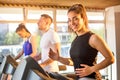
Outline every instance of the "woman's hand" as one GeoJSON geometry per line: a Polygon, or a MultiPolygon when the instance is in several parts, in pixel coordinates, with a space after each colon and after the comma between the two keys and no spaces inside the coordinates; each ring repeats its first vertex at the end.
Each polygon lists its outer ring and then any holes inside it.
{"type": "Polygon", "coordinates": [[[53,51],[50,47],[49,53],[49,57],[54,60],[59,60],[59,54],[57,49],[57,53],[53,52],[53,51]]]}
{"type": "Polygon", "coordinates": [[[80,77],[84,77],[90,75],[92,73],[93,73],[92,67],[89,66],[84,64],[80,64],[80,66],[84,67],[82,68],[77,68],[75,71],[76,75],[78,75],[80,77]]]}

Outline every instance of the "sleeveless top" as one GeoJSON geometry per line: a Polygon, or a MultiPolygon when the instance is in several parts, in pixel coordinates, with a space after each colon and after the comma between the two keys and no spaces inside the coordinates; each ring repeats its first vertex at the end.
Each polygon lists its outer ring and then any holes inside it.
{"type": "Polygon", "coordinates": [[[25,56],[30,55],[32,52],[32,46],[30,42],[30,40],[31,36],[27,41],[24,42],[23,47],[24,52],[25,56]]]}
{"type": "MultiPolygon", "coordinates": [[[[90,46],[89,44],[89,40],[92,34],[95,34],[93,33],[89,31],[90,32],[85,33],[84,35],[78,36],[74,39],[71,45],[70,54],[71,57],[73,61],[74,65],[74,69],[79,68],[81,68],[80,64],[85,64],[91,66],[93,66],[95,64],[96,60],[96,58],[98,51],[90,46]]],[[[87,76],[86,77],[92,78],[96,78],[96,73],[95,72],[87,76]]],[[[77,76],[77,78],[81,78],[79,77],[77,76]]]]}

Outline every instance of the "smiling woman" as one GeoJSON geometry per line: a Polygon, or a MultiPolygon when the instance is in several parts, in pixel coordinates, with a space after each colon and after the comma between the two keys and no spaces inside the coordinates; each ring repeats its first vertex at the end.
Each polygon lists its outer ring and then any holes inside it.
{"type": "MultiPolygon", "coordinates": [[[[69,49],[74,37],[77,37],[73,34],[69,33],[68,29],[67,20],[67,11],[68,7],[66,8],[60,8],[59,6],[59,9],[55,8],[45,7],[40,8],[36,7],[32,8],[34,7],[27,8],[29,7],[24,7],[25,5],[22,7],[8,7],[10,8],[3,6],[5,7],[0,7],[0,52],[2,52],[2,49],[8,48],[11,52],[12,53],[16,56],[17,55],[17,51],[20,47],[21,50],[23,44],[23,40],[15,33],[15,29],[16,29],[19,23],[24,22],[26,23],[26,26],[29,31],[34,34],[38,33],[42,33],[38,31],[38,27],[37,24],[36,24],[39,18],[42,13],[46,13],[53,17],[53,23],[51,27],[51,28],[55,29],[58,33],[61,41],[61,56],[70,58],[69,51],[69,49]]],[[[104,10],[100,10],[92,9],[87,8],[88,22],[90,23],[88,23],[90,30],[91,30],[99,35],[104,39],[106,39],[105,32],[105,27],[104,18],[105,16],[104,10]]],[[[111,76],[111,68],[107,68],[101,72],[106,74],[105,75],[101,75],[103,76],[108,75],[109,80],[111,76]]],[[[74,69],[73,66],[67,66],[67,70],[65,71],[60,72],[62,73],[73,73],[74,69]]],[[[37,34],[38,43],[38,45],[40,40],[40,36],[41,35],[37,34]]],[[[100,60],[101,60],[101,56],[98,56],[100,60]]],[[[38,52],[40,51],[39,47],[38,46],[39,51],[38,52]]],[[[60,65],[62,64],[60,63],[59,63],[60,65]]],[[[102,58],[103,60],[103,57],[102,58]]]]}
{"type": "Polygon", "coordinates": [[[105,68],[109,66],[113,63],[114,63],[114,57],[111,50],[110,49],[107,44],[101,37],[89,30],[88,25],[88,21],[86,13],[86,11],[85,7],[81,4],[73,4],[68,10],[67,14],[68,18],[68,22],[69,28],[73,29],[72,30],[76,35],[75,39],[72,41],[70,51],[70,58],[66,58],[57,54],[59,52],[55,52],[51,50],[50,49],[49,56],[49,57],[62,63],[66,65],[72,65],[74,66],[75,74],[78,77],[75,79],[80,80],[102,80],[102,79],[99,73],[100,70],[105,68]],[[103,54],[104,60],[100,61],[102,62],[97,63],[97,58],[98,52],[100,52],[102,56],[103,54]]]}

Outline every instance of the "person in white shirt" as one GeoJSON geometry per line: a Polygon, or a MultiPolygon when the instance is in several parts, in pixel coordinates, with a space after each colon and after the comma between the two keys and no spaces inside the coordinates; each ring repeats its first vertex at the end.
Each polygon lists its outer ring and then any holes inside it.
{"type": "Polygon", "coordinates": [[[48,15],[46,14],[42,14],[38,22],[38,27],[39,29],[42,33],[41,39],[40,43],[41,53],[35,56],[34,58],[36,61],[41,60],[40,66],[46,71],[49,72],[59,72],[59,70],[57,61],[53,60],[50,58],[49,57],[49,50],[51,49],[56,52],[57,51],[61,52],[60,51],[60,40],[58,34],[52,29],[50,29],[50,26],[52,22],[52,18],[48,15]]]}

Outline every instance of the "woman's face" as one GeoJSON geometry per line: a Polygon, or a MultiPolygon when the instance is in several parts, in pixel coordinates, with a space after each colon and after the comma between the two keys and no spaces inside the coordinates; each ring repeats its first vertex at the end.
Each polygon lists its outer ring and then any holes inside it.
{"type": "Polygon", "coordinates": [[[68,24],[71,29],[75,32],[78,32],[82,30],[84,25],[84,23],[83,19],[80,14],[75,13],[74,11],[70,11],[68,14],[68,24]]]}
{"type": "Polygon", "coordinates": [[[25,30],[21,30],[16,33],[22,38],[25,38],[26,37],[26,33],[25,30]]]}

